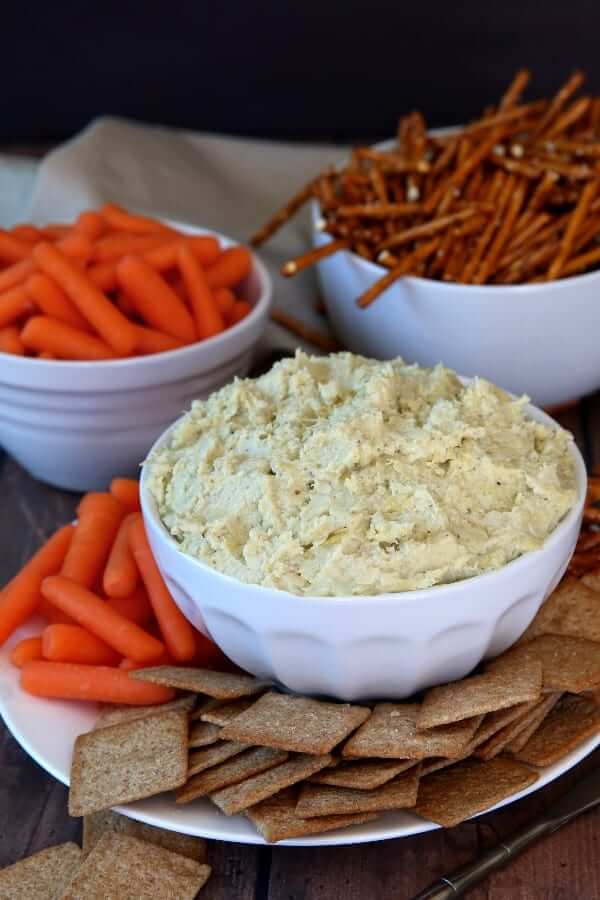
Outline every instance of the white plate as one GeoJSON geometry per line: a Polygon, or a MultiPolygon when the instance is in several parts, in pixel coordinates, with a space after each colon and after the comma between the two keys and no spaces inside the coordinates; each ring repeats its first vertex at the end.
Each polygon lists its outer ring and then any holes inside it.
{"type": "MultiPolygon", "coordinates": [[[[0,712],[7,726],[25,751],[42,767],[65,785],[69,785],[69,773],[73,743],[79,734],[91,729],[97,715],[96,704],[40,699],[27,694],[19,688],[19,671],[9,663],[10,650],[18,640],[39,632],[41,624],[37,627],[32,623],[15,634],[0,651],[0,712]]],[[[206,800],[199,800],[184,806],[177,806],[168,793],[154,798],[116,808],[119,812],[146,823],[183,833],[219,840],[253,844],[266,844],[243,816],[227,817],[206,800]]],[[[281,842],[285,846],[322,846],[369,842],[409,836],[433,830],[438,826],[406,811],[383,814],[378,820],[347,829],[281,842]]],[[[540,771],[540,778],[535,784],[498,803],[494,810],[539,789],[570,769],[600,744],[600,734],[585,742],[555,765],[540,771]]]]}

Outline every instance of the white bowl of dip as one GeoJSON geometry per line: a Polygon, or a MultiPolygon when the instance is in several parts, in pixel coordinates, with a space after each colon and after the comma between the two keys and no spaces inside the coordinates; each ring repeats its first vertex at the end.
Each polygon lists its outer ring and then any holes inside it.
{"type": "MultiPolygon", "coordinates": [[[[197,397],[205,397],[235,377],[246,375],[251,365],[253,351],[267,324],[272,295],[271,278],[261,261],[253,253],[253,268],[242,289],[253,308],[242,321],[218,335],[176,350],[128,359],[86,362],[45,360],[0,353],[0,445],[36,478],[60,488],[82,491],[104,489],[115,475],[135,474],[151,445],[169,424],[197,397]]],[[[236,243],[221,233],[168,221],[184,233],[216,235],[224,248],[236,243]]]]}
{"type": "MultiPolygon", "coordinates": [[[[365,596],[300,596],[281,590],[245,583],[222,573],[182,551],[162,523],[155,500],[148,487],[148,467],[143,470],[141,484],[142,508],[149,540],[161,572],[180,609],[195,626],[210,637],[235,663],[258,677],[273,679],[294,692],[327,695],[348,701],[405,697],[429,686],[462,678],[483,660],[501,654],[521,636],[564,573],[573,552],[580,526],[587,485],[586,467],[575,444],[569,448],[573,460],[578,500],[538,550],[528,552],[498,569],[474,577],[425,589],[365,596]]],[[[529,405],[525,414],[551,428],[559,427],[549,416],[529,405]]],[[[153,445],[152,454],[168,445],[177,422],[153,445]]]]}

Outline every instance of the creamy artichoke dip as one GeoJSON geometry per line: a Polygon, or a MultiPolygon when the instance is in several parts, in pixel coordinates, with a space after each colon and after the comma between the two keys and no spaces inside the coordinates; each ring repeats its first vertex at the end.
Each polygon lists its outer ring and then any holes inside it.
{"type": "Polygon", "coordinates": [[[524,412],[525,399],[515,400],[481,378],[464,387],[454,373],[440,365],[431,370],[397,361],[380,362],[347,353],[315,358],[299,352],[259,378],[238,380],[192,406],[172,435],[170,445],[149,458],[149,485],[164,525],[185,552],[235,579],[301,594],[336,596],[403,591],[456,581],[496,569],[527,551],[540,547],[576,500],[574,466],[568,449],[572,438],[565,430],[552,430],[529,419],[524,412]]]}

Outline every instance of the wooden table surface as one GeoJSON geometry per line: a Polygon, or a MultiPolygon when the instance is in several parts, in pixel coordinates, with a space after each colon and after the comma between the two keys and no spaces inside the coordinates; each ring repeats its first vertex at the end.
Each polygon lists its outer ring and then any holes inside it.
{"type": "MultiPolygon", "coordinates": [[[[200,896],[205,900],[408,900],[444,873],[469,860],[543,810],[568,787],[600,763],[600,748],[573,770],[544,789],[504,809],[446,831],[439,830],[412,838],[336,848],[274,848],[210,842],[208,850],[214,873],[200,896]]],[[[508,867],[468,893],[471,900],[600,900],[600,807],[529,849],[508,867]]],[[[67,815],[67,789],[34,763],[13,739],[0,718],[0,868],[41,849],[63,841],[81,839],[81,822],[67,815]]],[[[79,497],[38,483],[0,450],[0,585],[7,581],[56,527],[71,520],[79,497]]],[[[556,417],[573,432],[589,466],[600,463],[600,393],[556,417]]],[[[48,148],[43,145],[14,145],[1,151],[38,156],[48,148]]]]}
{"type": "MultiPolygon", "coordinates": [[[[412,897],[440,875],[465,862],[537,813],[581,776],[600,763],[600,749],[576,768],[548,787],[507,808],[445,832],[440,830],[412,838],[337,848],[267,848],[212,842],[209,848],[214,874],[201,896],[207,900],[400,900],[412,897]]],[[[600,809],[596,809],[530,849],[504,871],[498,873],[470,893],[471,900],[600,900],[600,809]]],[[[35,764],[18,745],[0,720],[0,868],[47,846],[80,837],[80,821],[67,816],[67,790],[35,764]]],[[[71,521],[78,496],[43,486],[27,474],[6,454],[0,461],[0,583],[4,583],[58,525],[71,521]]],[[[558,417],[574,433],[590,465],[600,461],[600,394],[558,417]]]]}

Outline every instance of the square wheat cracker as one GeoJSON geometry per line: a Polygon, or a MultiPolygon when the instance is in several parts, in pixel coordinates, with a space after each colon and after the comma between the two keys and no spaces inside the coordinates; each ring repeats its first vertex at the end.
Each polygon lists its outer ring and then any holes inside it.
{"type": "Polygon", "coordinates": [[[543,634],[561,634],[600,642],[600,594],[578,579],[567,575],[543,604],[531,624],[519,640],[519,645],[543,634]]]}
{"type": "Polygon", "coordinates": [[[249,779],[211,794],[209,798],[227,815],[232,815],[243,811],[277,793],[284,788],[288,787],[301,781],[330,764],[332,757],[328,754],[319,756],[300,754],[284,763],[249,779]]]}
{"type": "Polygon", "coordinates": [[[600,684],[600,651],[597,643],[586,639],[560,635],[546,634],[535,638],[527,643],[511,649],[502,656],[486,666],[486,670],[493,673],[528,660],[536,660],[541,663],[543,686],[553,691],[565,691],[576,693],[592,690],[600,684]]]}
{"type": "Polygon", "coordinates": [[[63,889],[71,879],[81,862],[81,850],[75,843],[69,842],[45,849],[5,868],[0,870],[0,900],[54,900],[62,895],[63,889]]]}
{"type": "Polygon", "coordinates": [[[204,711],[200,717],[204,722],[222,726],[226,725],[256,702],[256,697],[243,697],[229,702],[223,702],[217,701],[216,705],[204,711]]]}
{"type": "Polygon", "coordinates": [[[600,707],[590,698],[567,695],[558,702],[526,744],[515,754],[515,758],[527,763],[542,767],[554,764],[589,737],[600,732],[600,707]]]}
{"type": "Polygon", "coordinates": [[[74,816],[84,815],[151,796],[179,787],[187,780],[188,762],[187,738],[188,734],[187,713],[183,710],[174,710],[163,714],[131,721],[82,734],[76,740],[72,759],[69,798],[69,813],[74,816]]]}
{"type": "Polygon", "coordinates": [[[84,816],[83,821],[83,851],[86,856],[106,832],[124,834],[159,846],[172,852],[177,853],[200,862],[206,862],[207,856],[207,843],[205,839],[172,831],[140,822],[110,810],[106,810],[84,816]]]}
{"type": "Polygon", "coordinates": [[[293,787],[282,790],[277,794],[246,810],[245,815],[255,826],[267,842],[273,843],[283,840],[314,834],[360,824],[377,818],[377,813],[363,813],[352,815],[316,817],[304,819],[296,814],[297,789],[293,787]]]}
{"type": "Polygon", "coordinates": [[[541,664],[535,659],[526,659],[515,663],[512,667],[507,666],[501,671],[490,671],[437,687],[429,689],[426,693],[417,718],[417,729],[422,730],[445,725],[480,714],[484,714],[513,706],[519,703],[537,700],[540,696],[542,685],[542,675],[541,664]]]}
{"type": "Polygon", "coordinates": [[[269,691],[247,710],[239,715],[223,728],[222,738],[243,741],[248,743],[302,753],[317,754],[327,753],[368,718],[372,712],[369,708],[347,704],[326,702],[269,691]]]}
{"type": "Polygon", "coordinates": [[[372,790],[390,781],[401,773],[417,765],[415,760],[374,759],[343,762],[338,766],[322,770],[308,779],[310,783],[319,784],[363,790],[372,790]]]}
{"type": "Polygon", "coordinates": [[[544,697],[541,701],[534,701],[529,704],[527,709],[518,717],[503,728],[499,730],[487,740],[475,747],[473,754],[476,757],[483,760],[489,760],[499,755],[504,749],[510,741],[518,737],[529,725],[532,720],[537,714],[537,709],[539,702],[544,702],[548,698],[544,697]]]}
{"type": "Polygon", "coordinates": [[[465,760],[421,779],[417,801],[413,811],[423,818],[449,828],[471,817],[488,809],[505,798],[535,782],[539,777],[537,773],[515,761],[499,757],[485,762],[465,760]]]}
{"type": "Polygon", "coordinates": [[[188,748],[192,749],[213,745],[219,738],[221,727],[203,722],[192,722],[190,726],[188,738],[188,748]]]}
{"type": "Polygon", "coordinates": [[[128,835],[107,832],[101,838],[86,858],[83,864],[59,900],[108,900],[113,897],[122,900],[158,900],[162,898],[176,898],[180,900],[193,900],[210,876],[211,868],[207,865],[128,835]]]}
{"type": "Polygon", "coordinates": [[[231,758],[249,749],[249,745],[234,742],[218,741],[210,746],[195,750],[189,753],[188,762],[188,778],[214,766],[218,765],[231,758]]]}
{"type": "Polygon", "coordinates": [[[418,760],[433,756],[460,757],[483,719],[479,716],[426,732],[417,732],[416,723],[419,710],[419,704],[401,703],[380,703],[375,706],[371,715],[355,734],[351,736],[342,749],[342,757],[411,759],[418,760]]]}
{"type": "Polygon", "coordinates": [[[232,700],[241,697],[259,694],[270,687],[270,683],[258,680],[248,675],[226,673],[205,669],[188,667],[168,666],[160,666],[135,670],[129,673],[131,677],[144,681],[207,695],[212,698],[220,700],[232,700]]]}
{"type": "Polygon", "coordinates": [[[546,695],[543,700],[539,701],[532,713],[526,726],[515,736],[508,742],[504,748],[505,753],[514,754],[522,749],[537,730],[562,696],[561,692],[556,692],[546,695]]]}
{"type": "Polygon", "coordinates": [[[189,802],[199,797],[204,796],[233,784],[239,783],[286,761],[289,753],[269,748],[252,748],[218,765],[214,766],[191,777],[176,793],[176,803],[180,804],[189,802]]]}
{"type": "Polygon", "coordinates": [[[118,705],[104,704],[93,727],[97,729],[138,719],[176,709],[183,709],[189,712],[193,709],[196,701],[195,695],[190,694],[160,705],[144,706],[118,705]]]}
{"type": "Polygon", "coordinates": [[[297,815],[303,818],[310,818],[314,816],[345,815],[366,812],[375,812],[414,807],[417,798],[420,775],[420,763],[378,788],[370,790],[360,790],[307,783],[302,786],[296,810],[297,815]]]}

